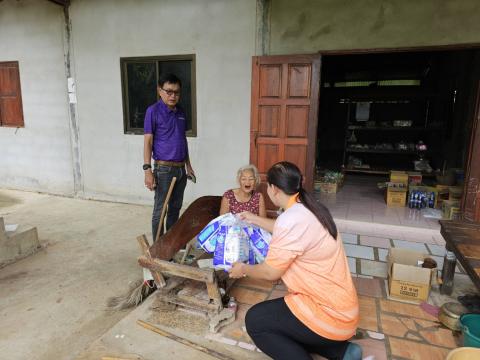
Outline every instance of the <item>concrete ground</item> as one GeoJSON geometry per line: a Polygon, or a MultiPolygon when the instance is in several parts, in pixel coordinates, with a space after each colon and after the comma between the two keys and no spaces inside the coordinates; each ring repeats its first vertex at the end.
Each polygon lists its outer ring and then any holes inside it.
{"type": "Polygon", "coordinates": [[[176,316],[177,320],[172,321],[179,325],[172,327],[158,323],[158,314],[156,308],[156,295],[154,294],[108,331],[76,359],[79,360],[96,360],[104,358],[127,360],[145,360],[164,359],[187,360],[193,359],[198,360],[209,360],[218,359],[231,360],[235,359],[256,360],[271,359],[263,353],[235,346],[236,341],[218,334],[209,334],[207,325],[202,322],[199,317],[180,313],[176,316]],[[136,324],[138,320],[142,320],[172,334],[204,348],[217,353],[219,355],[212,355],[163,336],[136,324]],[[181,317],[186,321],[182,324],[178,324],[181,317]]]}
{"type": "MultiPolygon", "coordinates": [[[[106,298],[123,293],[128,288],[129,282],[141,278],[141,271],[135,261],[139,253],[135,237],[149,230],[151,207],[82,200],[10,190],[0,190],[0,216],[4,217],[7,224],[37,225],[42,249],[36,254],[0,269],[0,359],[65,359],[90,360],[106,357],[125,359],[213,359],[210,355],[143,328],[136,323],[138,319],[144,320],[185,339],[220,353],[224,359],[266,359],[265,355],[257,351],[244,331],[243,318],[248,307],[260,301],[284,295],[280,289],[247,279],[248,283],[239,283],[235,294],[240,306],[236,322],[216,336],[204,332],[207,326],[194,317],[175,314],[167,316],[155,304],[156,295],[149,297],[141,306],[129,311],[111,313],[105,307],[106,298]]],[[[441,359],[461,341],[417,306],[388,301],[385,295],[385,255],[390,247],[407,247],[427,253],[440,262],[444,243],[437,229],[406,227],[355,221],[335,218],[342,235],[355,284],[360,297],[361,309],[359,329],[361,337],[356,339],[362,346],[366,357],[372,356],[376,359],[409,358],[424,358],[441,359]]],[[[433,288],[429,302],[438,306],[445,302],[454,300],[459,293],[476,291],[466,275],[458,267],[454,297],[441,297],[433,288]]]]}
{"type": "Polygon", "coordinates": [[[0,269],[0,358],[13,360],[22,359],[34,360],[74,359],[90,344],[125,316],[129,312],[107,312],[105,304],[108,297],[118,295],[127,290],[129,282],[141,278],[142,272],[136,262],[139,251],[135,237],[150,230],[151,207],[74,199],[49,195],[9,190],[0,190],[0,216],[4,217],[6,223],[36,226],[42,248],[39,252],[0,269]]]}

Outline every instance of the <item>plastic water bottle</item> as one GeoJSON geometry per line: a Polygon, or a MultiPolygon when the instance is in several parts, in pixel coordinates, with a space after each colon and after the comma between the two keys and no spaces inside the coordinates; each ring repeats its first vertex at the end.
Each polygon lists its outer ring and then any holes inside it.
{"type": "Polygon", "coordinates": [[[430,208],[434,208],[435,200],[435,194],[433,191],[431,194],[430,192],[429,206],[430,208]]]}
{"type": "Polygon", "coordinates": [[[235,314],[237,310],[237,308],[238,306],[236,301],[234,297],[230,297],[229,302],[228,300],[227,308],[231,309],[235,314]]]}
{"type": "Polygon", "coordinates": [[[414,208],[415,200],[415,193],[413,190],[410,195],[409,204],[408,202],[409,206],[410,209],[414,208]]]}

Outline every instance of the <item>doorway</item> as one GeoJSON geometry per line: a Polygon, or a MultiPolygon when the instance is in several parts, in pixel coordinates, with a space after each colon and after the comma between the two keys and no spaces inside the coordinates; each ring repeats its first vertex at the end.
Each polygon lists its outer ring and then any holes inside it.
{"type": "Polygon", "coordinates": [[[323,55],[321,73],[315,168],[316,186],[322,182],[326,174],[341,173],[344,177],[343,185],[337,193],[317,192],[317,198],[329,207],[334,217],[342,219],[438,229],[438,216],[442,215],[442,201],[458,199],[458,189],[463,190],[467,163],[469,158],[471,132],[477,89],[476,69],[480,64],[479,50],[466,49],[442,51],[415,51],[356,54],[323,55]],[[385,185],[392,170],[409,172],[417,175],[416,180],[420,185],[439,190],[435,194],[437,211],[409,206],[409,197],[412,192],[407,192],[403,206],[388,207],[385,200],[385,185]]]}

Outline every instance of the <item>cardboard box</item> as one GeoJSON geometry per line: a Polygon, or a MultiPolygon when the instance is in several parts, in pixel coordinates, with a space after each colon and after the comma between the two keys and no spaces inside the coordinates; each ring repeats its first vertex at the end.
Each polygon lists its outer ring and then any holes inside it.
{"type": "Polygon", "coordinates": [[[403,171],[390,171],[390,182],[395,183],[409,184],[408,183],[409,177],[407,173],[403,171]]]}
{"type": "Polygon", "coordinates": [[[432,281],[436,276],[437,268],[432,269],[424,268],[420,265],[428,255],[407,249],[395,248],[390,248],[388,256],[388,284],[389,298],[403,302],[420,303],[428,299],[432,281]]]}
{"type": "Polygon", "coordinates": [[[340,189],[343,183],[328,183],[316,181],[314,186],[316,191],[319,191],[323,193],[337,193],[340,189]]]}
{"type": "Polygon", "coordinates": [[[449,198],[449,186],[447,185],[440,185],[438,184],[434,187],[436,187],[438,194],[437,201],[437,205],[441,210],[443,201],[448,200],[449,198]]]}
{"type": "Polygon", "coordinates": [[[385,195],[385,199],[387,206],[394,207],[404,207],[406,204],[407,187],[406,184],[400,183],[388,182],[385,195]]]}
{"type": "Polygon", "coordinates": [[[458,219],[460,211],[460,205],[461,201],[459,200],[444,200],[442,203],[442,216],[444,219],[448,219],[452,220],[454,219],[458,219]]]}
{"type": "Polygon", "coordinates": [[[450,186],[449,189],[449,200],[460,200],[462,199],[463,191],[463,187],[461,186],[450,186]]]}
{"type": "Polygon", "coordinates": [[[421,185],[422,183],[422,176],[421,172],[407,172],[408,176],[408,184],[411,185],[421,185]]]}

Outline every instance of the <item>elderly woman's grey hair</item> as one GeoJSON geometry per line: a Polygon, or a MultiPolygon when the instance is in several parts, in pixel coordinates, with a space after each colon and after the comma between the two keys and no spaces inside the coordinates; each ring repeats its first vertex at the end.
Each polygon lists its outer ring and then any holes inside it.
{"type": "Polygon", "coordinates": [[[238,169],[237,174],[237,182],[240,183],[240,179],[243,173],[247,171],[251,172],[253,174],[255,181],[255,186],[258,186],[260,183],[260,177],[258,171],[258,170],[255,165],[251,164],[245,166],[243,166],[238,169]]]}

